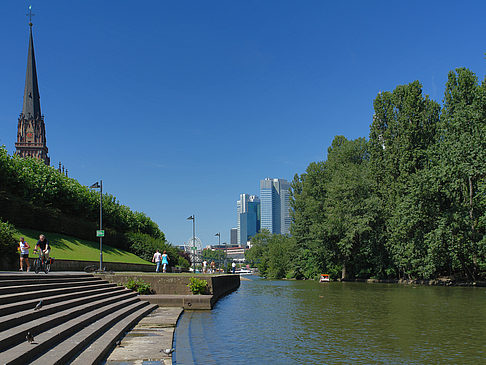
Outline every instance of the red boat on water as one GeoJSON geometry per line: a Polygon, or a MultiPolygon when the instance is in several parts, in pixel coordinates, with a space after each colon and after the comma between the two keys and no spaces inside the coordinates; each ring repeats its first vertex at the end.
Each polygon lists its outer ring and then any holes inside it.
{"type": "Polygon", "coordinates": [[[330,279],[329,274],[321,274],[319,281],[320,283],[323,282],[330,282],[330,279]]]}

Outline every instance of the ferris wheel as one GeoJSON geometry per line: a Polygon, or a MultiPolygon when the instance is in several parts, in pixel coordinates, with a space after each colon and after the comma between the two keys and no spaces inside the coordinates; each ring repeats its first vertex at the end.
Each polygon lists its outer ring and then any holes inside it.
{"type": "Polygon", "coordinates": [[[184,243],[184,251],[189,252],[200,251],[198,252],[202,251],[202,241],[197,237],[191,237],[188,241],[184,243]]]}

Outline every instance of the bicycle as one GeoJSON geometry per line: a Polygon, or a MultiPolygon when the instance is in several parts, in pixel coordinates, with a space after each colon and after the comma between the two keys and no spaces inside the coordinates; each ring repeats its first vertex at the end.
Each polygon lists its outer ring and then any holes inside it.
{"type": "MultiPolygon", "coordinates": [[[[44,254],[43,256],[42,251],[39,251],[39,257],[35,259],[34,264],[33,263],[35,273],[38,274],[41,270],[45,272],[46,274],[49,273],[51,265],[52,260],[50,258],[48,259],[44,259],[44,254]]],[[[37,253],[38,250],[34,250],[34,253],[37,253]]]]}

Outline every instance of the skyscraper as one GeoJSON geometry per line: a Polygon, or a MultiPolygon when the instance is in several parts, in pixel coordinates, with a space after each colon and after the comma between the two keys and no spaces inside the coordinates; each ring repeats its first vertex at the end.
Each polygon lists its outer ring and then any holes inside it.
{"type": "Polygon", "coordinates": [[[230,244],[233,245],[237,245],[237,232],[238,232],[237,228],[231,228],[230,233],[230,244]]]}
{"type": "Polygon", "coordinates": [[[17,142],[15,144],[16,150],[16,154],[22,157],[33,157],[43,160],[48,166],[50,163],[50,159],[48,156],[48,149],[46,143],[46,139],[44,118],[41,113],[39,92],[37,78],[32,31],[32,22],[29,21],[30,31],[27,65],[22,111],[19,117],[18,122],[17,142]]]}
{"type": "Polygon", "coordinates": [[[290,183],[283,179],[274,179],[266,178],[260,181],[261,213],[261,229],[266,229],[275,234],[288,234],[290,231],[290,225],[291,221],[290,212],[289,195],[290,183]]]}
{"type": "Polygon", "coordinates": [[[242,246],[246,246],[248,240],[259,232],[260,228],[260,201],[257,196],[246,194],[241,194],[240,198],[237,202],[237,243],[242,246]]]}

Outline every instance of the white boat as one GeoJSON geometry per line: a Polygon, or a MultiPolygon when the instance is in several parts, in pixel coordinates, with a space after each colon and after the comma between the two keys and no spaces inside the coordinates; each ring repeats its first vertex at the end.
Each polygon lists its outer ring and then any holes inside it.
{"type": "Polygon", "coordinates": [[[240,269],[235,271],[235,274],[244,275],[250,275],[254,273],[249,269],[240,269]]]}

